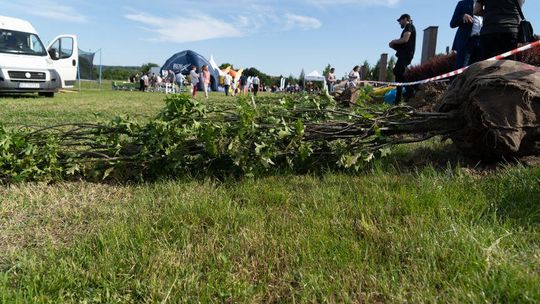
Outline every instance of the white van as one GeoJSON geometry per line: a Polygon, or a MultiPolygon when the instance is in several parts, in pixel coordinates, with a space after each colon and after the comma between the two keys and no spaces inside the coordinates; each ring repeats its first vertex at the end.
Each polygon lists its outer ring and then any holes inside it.
{"type": "Polygon", "coordinates": [[[0,16],[0,93],[38,93],[42,96],[52,97],[61,88],[70,88],[74,86],[77,77],[78,59],[78,46],[77,37],[73,35],[62,35],[57,37],[45,48],[34,27],[27,21],[15,18],[0,16]]]}

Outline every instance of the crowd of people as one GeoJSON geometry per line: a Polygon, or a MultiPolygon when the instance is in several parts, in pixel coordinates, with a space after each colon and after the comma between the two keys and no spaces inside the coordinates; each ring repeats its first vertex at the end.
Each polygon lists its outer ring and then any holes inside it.
{"type": "Polygon", "coordinates": [[[183,90],[185,78],[181,73],[176,74],[171,70],[164,70],[160,73],[142,73],[140,76],[138,73],[130,76],[129,81],[131,83],[139,83],[139,90],[144,92],[153,91],[158,91],[162,88],[168,84],[175,87],[175,91],[179,92],[183,90]]]}
{"type": "MultiPolygon", "coordinates": [[[[520,12],[525,0],[460,0],[457,4],[449,26],[457,29],[452,49],[456,54],[455,68],[460,68],[505,52],[514,49],[518,46],[518,26],[521,20],[520,12]]],[[[188,83],[192,85],[191,94],[196,97],[199,86],[207,99],[211,80],[211,76],[207,65],[201,67],[192,66],[188,78],[180,73],[175,74],[173,70],[165,70],[160,74],[148,74],[132,76],[131,82],[140,81],[140,91],[154,90],[164,84],[169,83],[179,87],[178,91],[183,91],[184,86],[188,83]]],[[[410,14],[403,14],[396,20],[402,29],[400,37],[389,42],[389,47],[396,51],[397,60],[393,69],[396,82],[405,82],[405,71],[414,58],[416,42],[416,29],[410,14]]],[[[228,72],[223,78],[222,86],[226,96],[247,95],[250,91],[256,96],[259,91],[296,93],[310,88],[315,93],[318,87],[313,85],[303,88],[298,84],[288,84],[284,87],[273,86],[265,86],[257,76],[251,77],[243,75],[237,79],[228,72]]],[[[364,76],[358,64],[346,76],[346,87],[355,87],[364,76]]],[[[330,68],[325,77],[328,93],[334,93],[337,81],[335,68],[330,68]]],[[[401,101],[403,87],[397,86],[396,103],[401,101]]]]}
{"type": "MultiPolygon", "coordinates": [[[[187,85],[191,86],[189,92],[195,97],[201,87],[205,97],[208,98],[212,80],[208,66],[204,65],[199,68],[193,64],[188,75],[184,75],[181,73],[176,73],[172,70],[163,70],[161,74],[151,73],[143,73],[142,76],[135,74],[130,77],[130,82],[135,83],[139,82],[140,91],[159,91],[161,87],[167,84],[171,84],[174,88],[174,92],[182,92],[187,90],[187,85]]],[[[250,92],[256,96],[259,92],[274,92],[274,87],[270,87],[263,84],[258,76],[250,77],[243,75],[238,79],[235,80],[229,72],[223,78],[223,90],[227,96],[246,95],[250,92]]]]}
{"type": "Polygon", "coordinates": [[[259,92],[265,92],[270,91],[270,88],[261,83],[259,76],[247,77],[246,75],[242,75],[237,79],[231,75],[231,72],[227,72],[223,78],[223,84],[224,92],[226,96],[235,96],[240,94],[245,96],[250,92],[257,96],[259,92]]]}

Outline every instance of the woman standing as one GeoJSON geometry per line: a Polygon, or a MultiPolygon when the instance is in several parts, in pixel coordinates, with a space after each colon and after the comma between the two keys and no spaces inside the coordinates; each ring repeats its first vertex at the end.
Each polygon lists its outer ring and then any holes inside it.
{"type": "Polygon", "coordinates": [[[487,59],[492,57],[517,48],[518,44],[518,28],[520,21],[519,4],[520,8],[526,0],[479,0],[475,2],[474,11],[474,15],[483,16],[483,26],[480,35],[480,45],[483,52],[482,59],[487,59]]]}
{"type": "Polygon", "coordinates": [[[357,85],[357,81],[361,80],[360,79],[360,75],[359,70],[360,70],[360,66],[356,65],[350,73],[349,72],[348,79],[348,87],[356,87],[357,85]]]}
{"type": "Polygon", "coordinates": [[[192,97],[196,97],[198,82],[199,84],[199,74],[197,74],[197,67],[194,65],[192,65],[192,68],[190,73],[191,83],[193,87],[192,97]]]}
{"type": "Polygon", "coordinates": [[[208,100],[208,86],[210,82],[210,74],[207,65],[203,65],[201,69],[201,73],[200,78],[201,76],[201,81],[203,85],[205,96],[208,100]]]}

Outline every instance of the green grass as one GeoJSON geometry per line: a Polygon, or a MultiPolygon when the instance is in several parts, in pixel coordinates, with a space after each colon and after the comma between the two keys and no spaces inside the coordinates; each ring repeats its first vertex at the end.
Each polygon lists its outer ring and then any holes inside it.
{"type": "MultiPolygon", "coordinates": [[[[186,178],[139,185],[94,184],[85,182],[4,186],[0,188],[0,303],[42,303],[235,302],[367,302],[534,303],[540,300],[540,168],[509,165],[488,174],[461,167],[462,158],[445,143],[432,142],[399,147],[389,159],[377,161],[359,174],[332,173],[298,176],[282,175],[251,179],[217,181],[186,178]]],[[[92,112],[99,111],[105,117],[126,113],[152,116],[161,108],[163,95],[137,92],[84,91],[80,93],[61,94],[53,99],[1,99],[0,122],[41,124],[96,120],[92,112]],[[38,108],[35,112],[23,111],[31,106],[38,108]]],[[[226,100],[215,93],[209,102],[226,100]]]]}
{"type": "MultiPolygon", "coordinates": [[[[93,122],[97,120],[108,120],[117,115],[128,114],[136,118],[144,120],[155,115],[164,105],[165,94],[157,93],[111,91],[111,81],[103,83],[100,91],[96,83],[83,83],[82,90],[78,92],[78,84],[73,91],[62,91],[56,94],[54,98],[48,98],[40,97],[35,94],[0,96],[0,123],[7,126],[16,125],[40,125],[45,126],[57,124],[77,122],[93,122]]],[[[221,102],[234,99],[225,98],[224,94],[211,92],[212,100],[221,102]]],[[[204,101],[204,95],[199,93],[197,98],[204,101]]]]}

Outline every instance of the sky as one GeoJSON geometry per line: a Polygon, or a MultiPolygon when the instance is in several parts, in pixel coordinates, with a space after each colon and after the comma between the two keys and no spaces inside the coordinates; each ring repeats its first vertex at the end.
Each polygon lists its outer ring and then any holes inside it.
{"type": "MultiPolygon", "coordinates": [[[[366,60],[372,64],[376,63],[382,53],[395,53],[387,46],[390,40],[398,38],[402,30],[396,20],[403,13],[409,13],[417,30],[417,50],[413,63],[419,63],[422,49],[423,30],[430,26],[439,26],[437,53],[445,52],[447,46],[451,46],[455,32],[449,25],[457,0],[244,0],[60,0],[0,0],[1,8],[0,15],[21,18],[32,22],[45,44],[60,34],[76,34],[79,38],[79,46],[83,51],[102,49],[102,65],[139,66],[144,63],[152,62],[161,65],[175,53],[188,49],[195,51],[208,58],[212,55],[218,65],[225,62],[232,63],[236,67],[254,67],[270,75],[298,76],[303,68],[307,74],[315,69],[321,72],[327,64],[334,66],[338,75],[348,73],[354,65],[361,64],[366,60]]],[[[540,29],[540,0],[526,0],[523,11],[529,20],[540,29]]],[[[99,54],[94,63],[99,64],[99,54]]]]}

